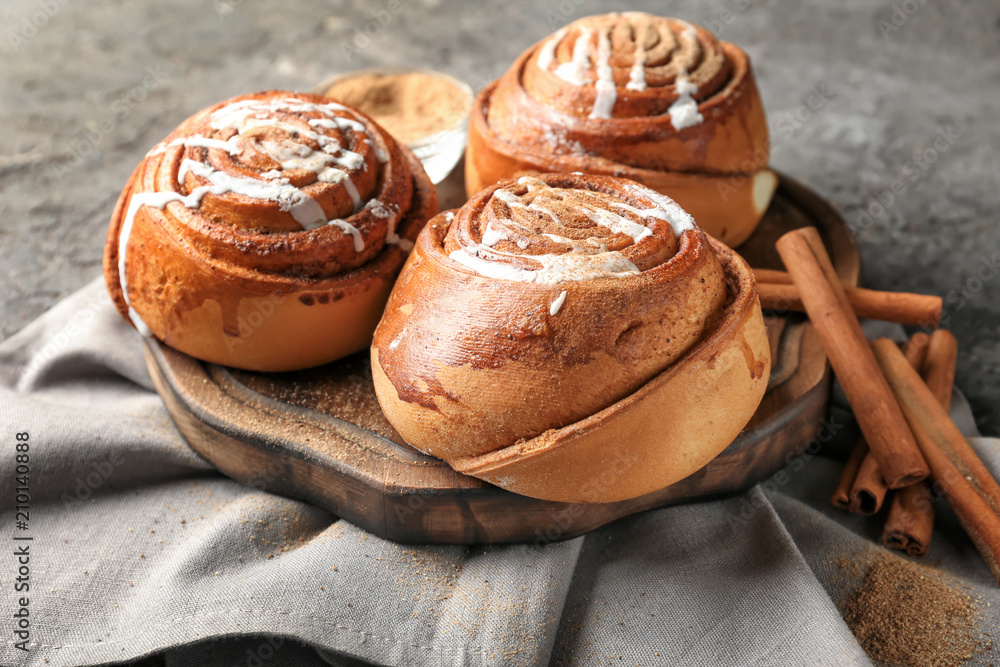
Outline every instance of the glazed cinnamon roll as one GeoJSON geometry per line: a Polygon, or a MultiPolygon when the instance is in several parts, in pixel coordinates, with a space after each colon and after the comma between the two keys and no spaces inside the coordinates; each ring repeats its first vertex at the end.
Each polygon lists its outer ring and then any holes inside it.
{"type": "Polygon", "coordinates": [[[322,364],[367,347],[393,283],[419,230],[437,211],[436,191],[413,155],[363,114],[321,96],[275,91],[237,97],[204,110],[190,118],[145,156],[121,194],[110,224],[103,265],[109,291],[119,310],[139,331],[199,359],[252,370],[281,371],[322,364]]]}
{"type": "Polygon", "coordinates": [[[752,273],[737,254],[703,233],[688,214],[669,198],[629,180],[580,174],[548,174],[505,181],[484,190],[457,211],[436,216],[422,233],[396,284],[373,340],[372,363],[377,397],[388,419],[407,442],[424,452],[448,461],[455,469],[525,495],[560,501],[607,502],[637,496],[669,485],[702,467],[735,438],[754,412],[764,392],[770,367],[769,349],[752,273]]]}
{"type": "Polygon", "coordinates": [[[466,185],[470,195],[499,180],[537,172],[584,172],[630,178],[673,198],[710,234],[734,247],[747,238],[761,219],[778,181],[767,167],[769,154],[768,133],[764,111],[747,54],[734,45],[719,41],[707,30],[680,20],[632,12],[587,17],[574,22],[527,50],[500,79],[481,91],[472,110],[466,165],[466,185]]]}

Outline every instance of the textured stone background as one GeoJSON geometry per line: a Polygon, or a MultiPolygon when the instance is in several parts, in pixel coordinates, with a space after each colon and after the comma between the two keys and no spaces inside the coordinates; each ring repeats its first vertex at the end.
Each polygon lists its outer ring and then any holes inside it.
{"type": "MultiPolygon", "coordinates": [[[[3,0],[0,9],[2,32],[0,167],[0,339],[10,335],[64,296],[98,275],[107,220],[122,185],[145,151],[190,114],[211,103],[244,92],[273,88],[307,90],[331,73],[373,65],[421,64],[455,74],[477,89],[500,74],[521,50],[575,17],[617,9],[665,10],[665,3],[556,0],[478,4],[448,0],[268,3],[235,0],[156,2],[138,0],[3,0]]],[[[920,0],[771,1],[715,0],[670,2],[669,13],[704,25],[750,52],[772,126],[775,165],[830,198],[859,230],[866,286],[947,294],[949,323],[961,342],[958,382],[967,391],[984,431],[1000,434],[1000,280],[983,266],[1000,258],[1000,156],[1000,5],[994,0],[935,2],[920,0]],[[941,131],[952,138],[945,151],[928,151],[941,131]],[[898,179],[905,190],[889,201],[890,186],[898,179]]]]}

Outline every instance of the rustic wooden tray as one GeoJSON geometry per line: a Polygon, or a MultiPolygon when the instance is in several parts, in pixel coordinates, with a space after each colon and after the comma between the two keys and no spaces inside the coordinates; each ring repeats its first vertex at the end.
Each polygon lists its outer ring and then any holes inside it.
{"type": "MultiPolygon", "coordinates": [[[[184,439],[223,473],[250,486],[311,502],[379,536],[407,543],[476,543],[543,542],[573,537],[630,514],[652,508],[740,491],[775,473],[814,436],[825,413],[831,379],[826,358],[810,323],[802,315],[768,313],[767,322],[773,362],[767,393],[752,420],[736,440],[704,469],[664,489],[632,500],[605,504],[572,504],[538,500],[514,494],[452,470],[446,463],[408,448],[383,415],[375,398],[367,352],[311,370],[279,374],[248,372],[200,362],[149,338],[145,345],[147,365],[155,385],[184,439]]],[[[782,176],[774,199],[758,230],[739,250],[755,267],[781,268],[773,242],[789,229],[812,225],[820,229],[843,281],[857,284],[860,256],[848,229],[831,205],[792,179],[782,176]]]]}

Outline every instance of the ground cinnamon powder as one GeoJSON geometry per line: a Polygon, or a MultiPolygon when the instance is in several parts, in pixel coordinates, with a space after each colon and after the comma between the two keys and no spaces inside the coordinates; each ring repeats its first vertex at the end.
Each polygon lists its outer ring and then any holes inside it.
{"type": "MultiPolygon", "coordinates": [[[[990,645],[988,637],[979,637],[976,628],[977,605],[972,597],[949,583],[938,573],[894,555],[879,554],[872,561],[865,575],[860,589],[841,604],[842,615],[867,654],[877,663],[902,667],[930,665],[948,667],[963,665],[972,658],[978,648],[990,645]]],[[[856,562],[852,565],[841,565],[846,569],[854,569],[856,562]]]]}
{"type": "Polygon", "coordinates": [[[409,143],[442,131],[454,128],[469,111],[470,100],[466,92],[444,78],[421,72],[377,74],[369,73],[345,78],[335,83],[325,91],[325,95],[357,109],[374,119],[399,141],[409,143]]]}

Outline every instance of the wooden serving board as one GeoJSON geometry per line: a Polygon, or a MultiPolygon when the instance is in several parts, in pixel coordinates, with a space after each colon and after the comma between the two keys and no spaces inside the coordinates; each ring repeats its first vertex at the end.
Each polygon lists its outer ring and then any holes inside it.
{"type": "MultiPolygon", "coordinates": [[[[223,473],[251,486],[313,503],[379,536],[406,543],[478,543],[545,542],[573,537],[630,514],[652,508],[740,491],[773,474],[807,445],[825,415],[830,383],[827,360],[811,325],[801,314],[766,314],[773,364],[767,393],[750,423],[732,444],[704,468],[676,484],[633,500],[604,504],[572,504],[538,500],[514,494],[454,471],[444,462],[420,453],[406,445],[382,414],[375,397],[367,352],[319,368],[287,373],[248,372],[200,362],[151,339],[146,340],[147,365],[155,385],[184,439],[223,473]]],[[[820,228],[843,281],[857,285],[860,256],[848,229],[831,205],[803,186],[782,175],[774,200],[758,230],[739,250],[755,267],[781,268],[773,242],[789,229],[810,225],[820,228]]]]}

